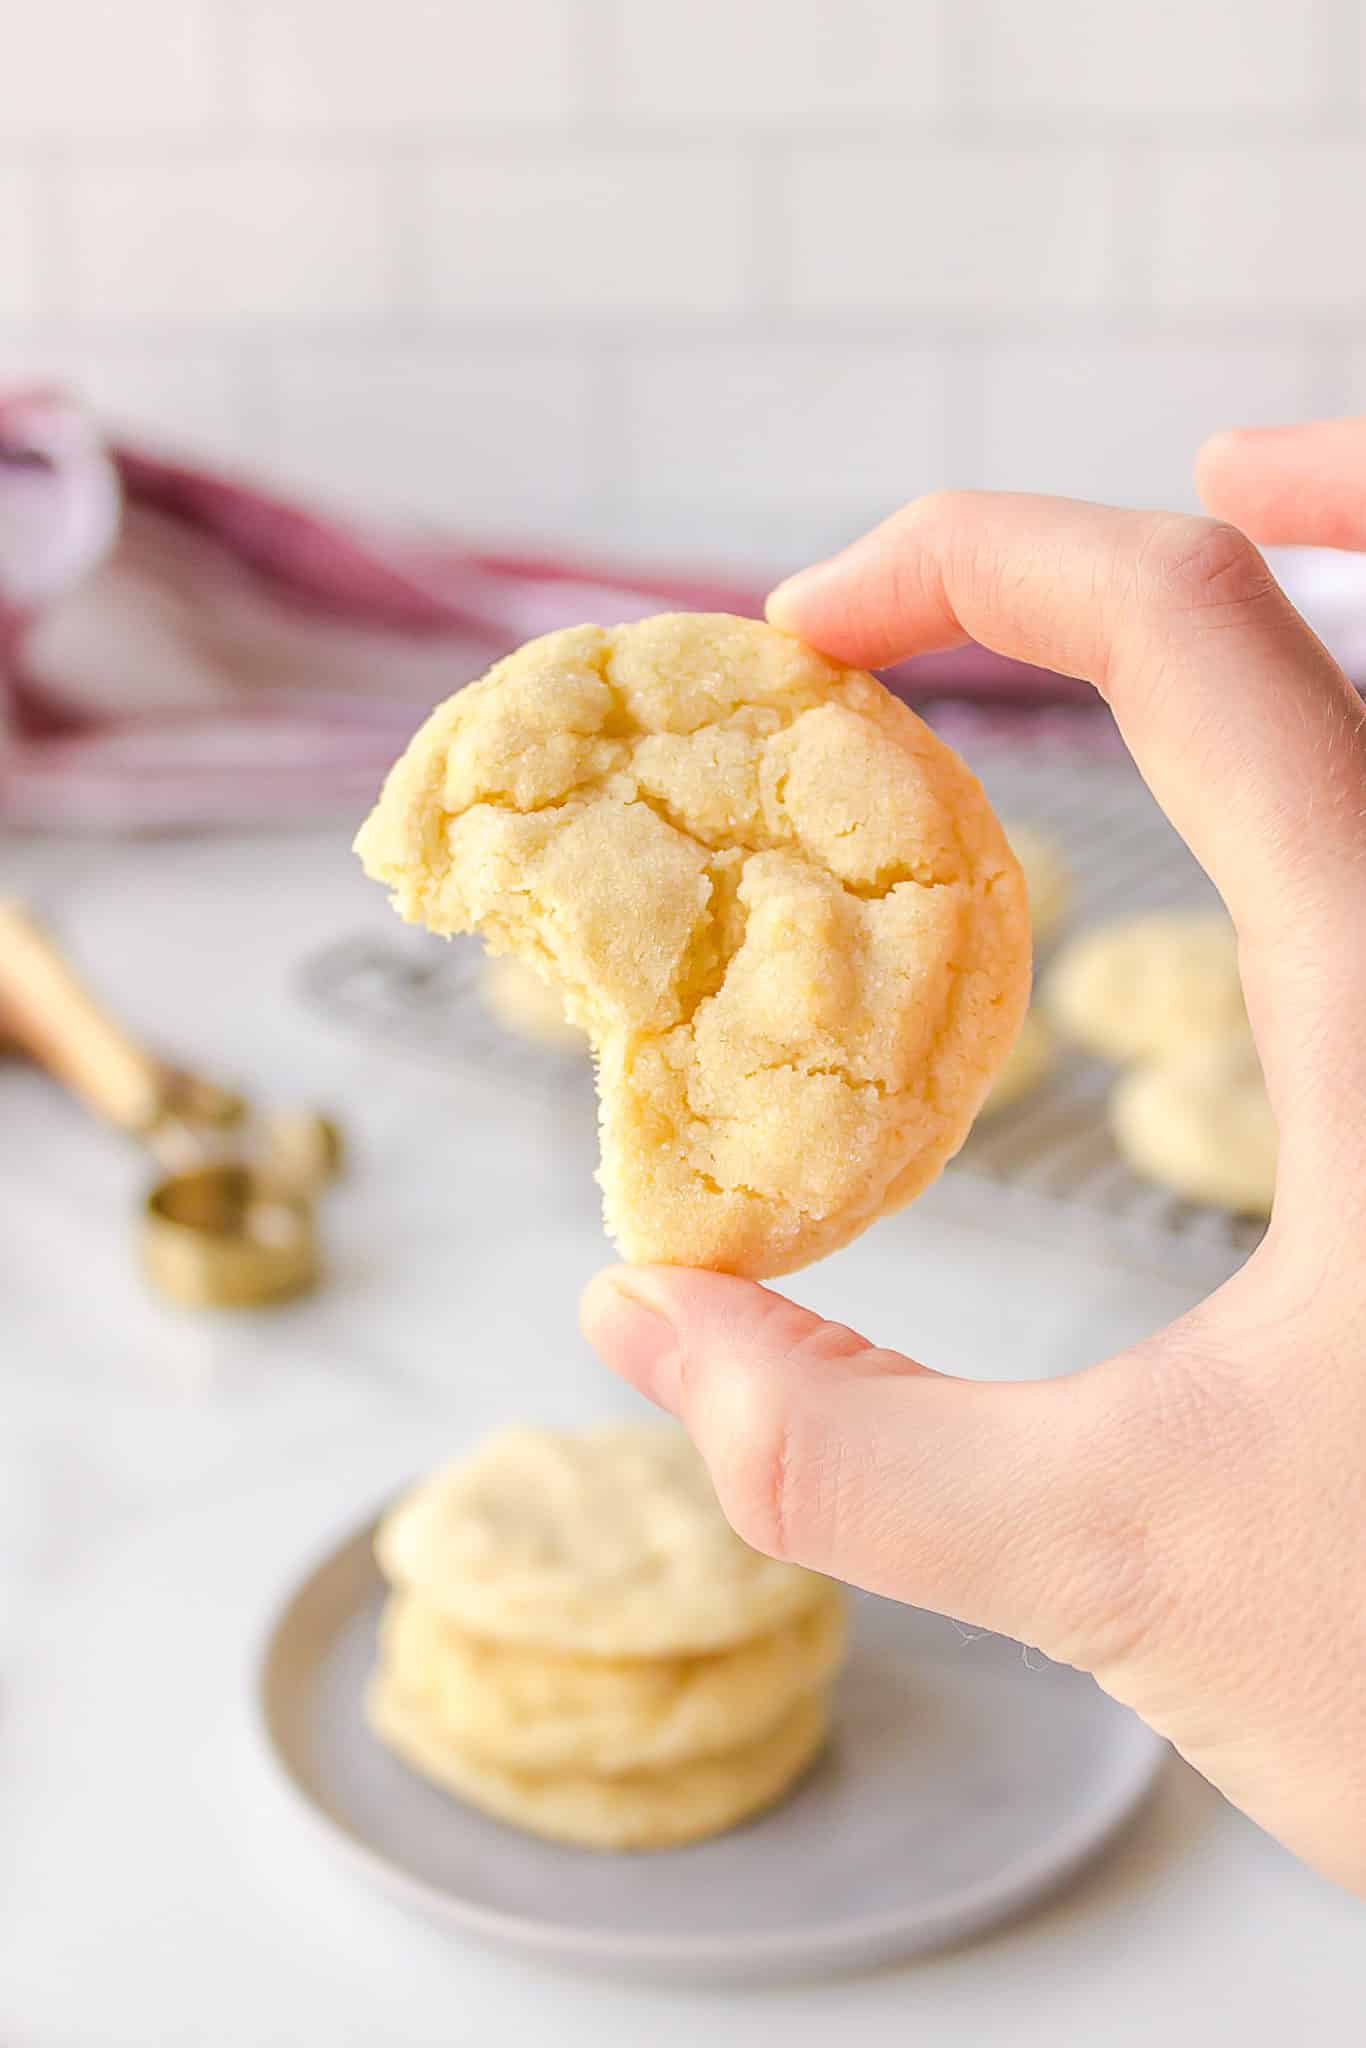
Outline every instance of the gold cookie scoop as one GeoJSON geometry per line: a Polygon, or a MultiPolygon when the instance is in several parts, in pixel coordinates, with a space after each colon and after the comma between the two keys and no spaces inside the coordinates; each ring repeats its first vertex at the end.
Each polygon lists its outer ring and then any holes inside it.
{"type": "Polygon", "coordinates": [[[320,1271],[314,1213],[316,1195],[341,1167],[341,1137],[335,1123],[313,1111],[288,1111],[250,1120],[243,1096],[148,1053],[86,990],[48,936],[20,903],[0,901],[0,1036],[29,1054],[103,1120],[141,1140],[166,1171],[142,1205],[143,1268],[158,1290],[186,1306],[240,1307],[293,1298],[315,1285],[320,1271]]]}

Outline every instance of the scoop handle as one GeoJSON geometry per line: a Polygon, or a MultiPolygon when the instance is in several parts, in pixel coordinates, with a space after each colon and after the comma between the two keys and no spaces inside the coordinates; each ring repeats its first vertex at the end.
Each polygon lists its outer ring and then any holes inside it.
{"type": "Polygon", "coordinates": [[[0,900],[0,1031],[23,1048],[98,1115],[122,1129],[141,1135],[149,1133],[170,1107],[176,1092],[177,1075],[134,1041],[84,987],[47,934],[19,902],[0,900]]]}

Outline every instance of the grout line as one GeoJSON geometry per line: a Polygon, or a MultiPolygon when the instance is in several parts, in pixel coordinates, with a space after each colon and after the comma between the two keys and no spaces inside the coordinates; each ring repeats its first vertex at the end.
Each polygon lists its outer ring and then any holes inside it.
{"type": "Polygon", "coordinates": [[[1359,138],[1366,127],[1366,32],[1360,0],[1304,0],[1307,33],[1310,38],[1312,81],[1320,110],[1334,127],[1346,122],[1359,138]]]}
{"type": "Polygon", "coordinates": [[[248,341],[240,344],[233,352],[235,402],[239,433],[245,449],[250,450],[252,460],[264,466],[275,466],[279,460],[280,442],[277,388],[274,373],[274,352],[266,345],[248,341]]]}
{"type": "Polygon", "coordinates": [[[768,322],[786,325],[791,291],[791,205],[788,152],[784,146],[756,141],[747,156],[749,215],[748,257],[750,266],[748,308],[753,326],[768,322]]]}
{"type": "Polygon", "coordinates": [[[250,43],[258,0],[214,0],[212,15],[214,48],[213,61],[216,119],[208,129],[254,141],[259,129],[251,114],[250,43]]]}
{"type": "Polygon", "coordinates": [[[38,310],[43,323],[60,322],[75,302],[72,258],[74,251],[70,170],[65,158],[54,157],[34,167],[31,173],[33,197],[33,230],[38,310]]]}
{"type": "Polygon", "coordinates": [[[410,339],[419,338],[427,324],[432,228],[432,197],[423,175],[426,165],[420,160],[405,156],[383,167],[385,209],[390,223],[388,257],[395,330],[410,339]]]}
{"type": "Polygon", "coordinates": [[[1113,237],[1109,283],[1112,325],[1122,326],[1121,308],[1127,304],[1153,307],[1151,318],[1160,318],[1154,299],[1153,281],[1158,238],[1157,161],[1154,153],[1141,144],[1128,139],[1117,146],[1110,156],[1111,202],[1113,237]]]}
{"type": "Polygon", "coordinates": [[[592,472],[586,480],[586,496],[599,519],[611,519],[631,497],[633,487],[628,398],[630,362],[627,351],[614,344],[594,352],[586,351],[582,356],[591,433],[588,438],[594,455],[592,472]]]}
{"type": "MultiPolygon", "coordinates": [[[[646,154],[704,151],[758,141],[821,150],[871,151],[913,159],[947,146],[981,150],[1032,150],[1043,156],[1074,156],[1119,138],[1152,147],[1197,148],[1202,154],[1344,142],[1366,147],[1366,108],[1343,97],[1341,105],[1287,114],[1182,113],[1148,120],[1061,108],[1013,118],[955,109],[900,119],[811,116],[802,121],[648,120],[607,112],[586,128],[581,113],[518,123],[505,117],[285,128],[222,115],[189,129],[127,131],[89,127],[77,137],[10,124],[0,138],[0,162],[36,162],[75,154],[96,167],[160,167],[186,160],[218,160],[248,152],[301,161],[373,160],[376,152],[517,160],[634,150],[646,154]]],[[[1338,84],[1346,91],[1340,65],[1333,66],[1338,84]]]]}
{"type": "MultiPolygon", "coordinates": [[[[1003,309],[996,320],[910,306],[853,316],[804,314],[746,321],[743,308],[728,308],[704,320],[617,314],[606,320],[556,315],[553,306],[528,310],[526,314],[463,319],[445,314],[424,315],[416,332],[398,326],[385,308],[354,320],[266,319],[257,330],[269,341],[363,355],[392,345],[396,337],[439,352],[454,347],[491,353],[619,353],[628,348],[719,351],[740,343],[804,348],[816,345],[892,348],[1011,344],[1077,346],[1155,343],[1239,351],[1293,345],[1327,349],[1361,345],[1362,323],[1348,311],[1330,316],[1293,310],[1251,326],[1248,309],[1232,306],[1204,315],[1101,306],[1084,311],[1003,309]]],[[[64,316],[58,311],[0,323],[0,333],[18,337],[58,328],[65,338],[119,350],[168,353],[207,342],[236,346],[253,332],[217,319],[204,322],[104,321],[81,315],[64,316]]]]}
{"type": "Polygon", "coordinates": [[[1352,410],[1352,372],[1350,344],[1345,339],[1321,340],[1306,350],[1306,370],[1304,400],[1304,417],[1334,417],[1346,414],[1352,410]]]}
{"type": "MultiPolygon", "coordinates": [[[[940,41],[945,92],[944,137],[960,144],[968,143],[990,124],[990,118],[981,104],[977,91],[977,78],[984,28],[973,0],[938,0],[940,41]]],[[[933,115],[917,131],[922,135],[935,132],[933,115]]]]}
{"type": "Polygon", "coordinates": [[[640,0],[573,0],[573,39],[575,74],[575,95],[586,133],[596,136],[615,130],[622,125],[623,49],[620,6],[638,4],[640,0]]]}
{"type": "Polygon", "coordinates": [[[941,481],[954,488],[982,488],[989,474],[988,451],[985,441],[985,383],[987,342],[979,340],[958,348],[940,351],[944,421],[941,481]]]}

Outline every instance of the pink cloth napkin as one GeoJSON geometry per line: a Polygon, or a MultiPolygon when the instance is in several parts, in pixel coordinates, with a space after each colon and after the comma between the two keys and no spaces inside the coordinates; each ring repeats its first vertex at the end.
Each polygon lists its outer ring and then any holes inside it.
{"type": "MultiPolygon", "coordinates": [[[[620,621],[668,607],[761,611],[758,587],[566,559],[541,559],[372,530],[205,468],[178,464],[105,438],[89,412],[60,393],[33,389],[0,397],[0,824],[78,831],[158,830],[299,820],[362,811],[422,714],[522,639],[582,619],[620,621]]],[[[968,733],[1027,707],[1036,734],[1102,736],[1109,726],[1087,686],[970,648],[905,664],[888,679],[918,704],[960,706],[942,722],[968,733]]]]}

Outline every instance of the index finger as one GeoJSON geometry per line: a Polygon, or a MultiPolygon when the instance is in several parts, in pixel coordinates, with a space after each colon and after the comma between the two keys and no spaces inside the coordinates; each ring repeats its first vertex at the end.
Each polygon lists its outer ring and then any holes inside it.
{"type": "Polygon", "coordinates": [[[769,620],[846,662],[875,667],[970,638],[1006,655],[1091,680],[1108,700],[1128,746],[1158,800],[1219,888],[1247,949],[1275,943],[1279,968],[1297,951],[1316,969],[1328,945],[1341,952],[1342,914],[1359,906],[1366,869],[1366,715],[1355,691],[1283,594],[1251,541],[1227,524],[1177,515],[1119,511],[1068,500],[1014,494],[946,493],[915,501],[838,556],[781,584],[769,599],[769,620]]]}

